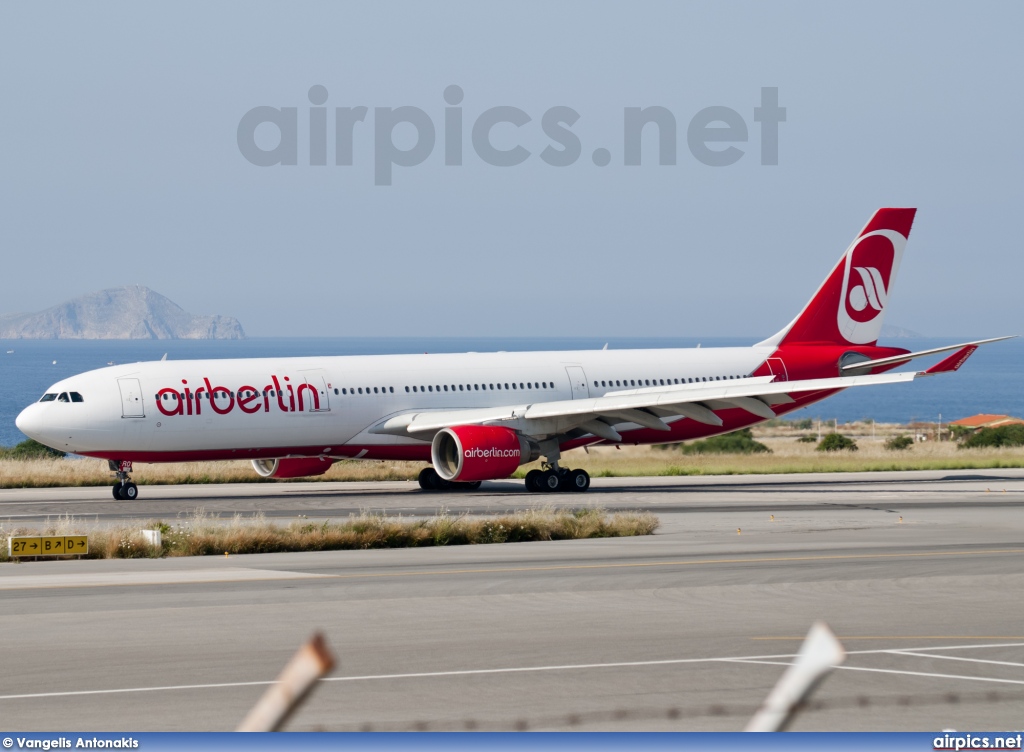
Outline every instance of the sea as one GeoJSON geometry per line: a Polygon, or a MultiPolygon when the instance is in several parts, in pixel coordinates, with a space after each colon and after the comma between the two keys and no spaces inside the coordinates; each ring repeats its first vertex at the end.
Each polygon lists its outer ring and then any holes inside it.
{"type": "MultiPolygon", "coordinates": [[[[380,354],[599,349],[607,344],[610,349],[750,346],[756,338],[624,338],[610,339],[586,337],[506,338],[442,337],[341,337],[337,338],[252,338],[241,340],[0,340],[0,446],[11,446],[27,438],[15,427],[15,418],[23,408],[40,397],[54,382],[78,373],[115,364],[157,360],[166,355],[171,360],[233,358],[380,354]]],[[[1024,418],[1024,338],[981,346],[959,372],[916,380],[911,383],[850,389],[786,417],[793,419],[809,418],[846,423],[868,418],[884,423],[945,422],[980,413],[1007,414],[1024,418]]],[[[901,338],[881,343],[915,351],[955,344],[957,339],[901,338]]],[[[916,368],[932,364],[943,355],[917,361],[916,368]]]]}

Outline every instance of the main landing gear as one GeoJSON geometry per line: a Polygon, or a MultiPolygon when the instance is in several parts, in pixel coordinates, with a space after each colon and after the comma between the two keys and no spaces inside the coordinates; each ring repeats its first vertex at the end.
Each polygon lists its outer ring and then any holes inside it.
{"type": "Polygon", "coordinates": [[[423,469],[419,475],[418,480],[421,489],[425,491],[466,491],[478,489],[481,485],[481,481],[471,482],[455,482],[446,480],[441,477],[432,466],[423,469]]]}
{"type": "Polygon", "coordinates": [[[555,463],[544,470],[535,469],[528,472],[525,479],[526,489],[531,492],[556,492],[561,491],[582,492],[588,490],[590,486],[590,475],[583,469],[571,470],[561,468],[555,463]]]}
{"type": "Polygon", "coordinates": [[[110,460],[107,464],[115,474],[118,480],[112,486],[113,497],[115,500],[128,501],[134,501],[138,495],[138,488],[136,484],[130,480],[130,474],[132,470],[132,461],[116,461],[110,460]]]}

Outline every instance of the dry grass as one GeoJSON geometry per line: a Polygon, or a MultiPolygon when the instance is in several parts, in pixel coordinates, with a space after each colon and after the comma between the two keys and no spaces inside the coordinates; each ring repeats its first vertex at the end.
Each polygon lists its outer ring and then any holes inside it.
{"type": "MultiPolygon", "coordinates": [[[[30,460],[0,460],[0,488],[103,486],[112,484],[114,479],[104,460],[84,459],[34,459],[30,460]]],[[[153,464],[136,463],[132,478],[139,485],[177,485],[182,484],[287,482],[262,478],[256,474],[249,461],[210,461],[204,462],[153,464]]],[[[339,461],[335,463],[325,475],[299,479],[303,481],[371,481],[416,479],[424,463],[399,462],[339,461]]]]}
{"type": "MultiPolygon", "coordinates": [[[[209,517],[201,510],[172,524],[153,522],[141,526],[103,527],[85,525],[71,518],[63,518],[39,531],[0,526],[0,536],[89,534],[90,551],[86,558],[156,558],[166,556],[185,556],[414,547],[560,540],[648,535],[657,529],[659,522],[655,516],[645,512],[608,514],[600,509],[567,510],[561,509],[534,509],[485,518],[444,513],[423,520],[363,513],[341,522],[296,522],[283,526],[269,522],[262,516],[247,518],[236,516],[228,522],[209,517]],[[161,529],[163,544],[159,547],[148,544],[141,535],[141,529],[161,529]]],[[[8,560],[5,547],[0,554],[0,561],[8,560]]]]}
{"type": "Polygon", "coordinates": [[[624,447],[620,450],[610,447],[591,449],[589,453],[575,452],[565,457],[565,464],[585,469],[596,477],[615,477],[758,474],[785,474],[789,473],[1014,468],[1024,467],[1024,448],[964,450],[949,442],[924,442],[902,451],[885,450],[883,438],[857,437],[859,450],[855,452],[817,452],[814,444],[800,443],[791,437],[779,438],[757,437],[772,450],[772,454],[738,455],[684,455],[670,448],[665,450],[649,447],[624,447]]]}
{"type": "MultiPolygon", "coordinates": [[[[925,441],[907,450],[895,452],[884,449],[884,440],[894,432],[879,430],[876,438],[853,435],[859,446],[859,452],[816,453],[814,444],[797,443],[798,432],[769,430],[754,436],[773,450],[771,455],[683,455],[678,451],[648,447],[605,447],[567,452],[562,459],[565,466],[585,469],[596,477],[758,474],[872,471],[1013,468],[1024,467],[1024,448],[958,449],[954,442],[925,441]]],[[[86,459],[0,460],[0,488],[83,486],[110,485],[113,480],[105,461],[86,459]]],[[[247,460],[164,464],[137,464],[132,479],[141,485],[283,482],[259,478],[247,460]]],[[[413,462],[343,461],[335,463],[326,474],[297,481],[353,481],[414,480],[425,464],[413,462]]],[[[515,474],[521,478],[536,465],[527,465],[515,474]]]]}

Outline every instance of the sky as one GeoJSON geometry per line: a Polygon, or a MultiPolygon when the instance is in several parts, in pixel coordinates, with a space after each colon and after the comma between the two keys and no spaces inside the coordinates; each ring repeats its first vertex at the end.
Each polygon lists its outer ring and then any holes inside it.
{"type": "Polygon", "coordinates": [[[876,207],[913,206],[919,210],[885,321],[930,336],[979,337],[1024,332],[1019,211],[1024,197],[1024,98],[1021,93],[1023,4],[747,2],[586,3],[221,2],[63,4],[17,0],[0,6],[0,312],[36,311],[91,291],[128,284],[147,285],[194,313],[237,316],[250,336],[769,336],[796,315],[876,207]],[[666,158],[655,122],[641,130],[641,165],[629,164],[628,108],[657,108],[674,119],[660,134],[675,141],[675,159],[666,158]],[[774,145],[754,111],[772,90],[785,114],[774,145]],[[350,132],[335,108],[368,108],[350,132]],[[261,119],[273,107],[285,127],[261,119]]]}

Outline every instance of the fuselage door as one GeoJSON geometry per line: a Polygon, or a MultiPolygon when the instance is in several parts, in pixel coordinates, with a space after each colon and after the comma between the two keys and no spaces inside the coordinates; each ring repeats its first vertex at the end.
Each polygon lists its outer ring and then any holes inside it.
{"type": "Polygon", "coordinates": [[[122,400],[122,418],[140,418],[145,417],[141,386],[139,379],[133,378],[119,378],[118,384],[122,400]]]}
{"type": "Polygon", "coordinates": [[[304,382],[299,387],[299,401],[302,406],[301,410],[307,412],[326,412],[330,411],[329,397],[330,385],[327,379],[326,372],[321,369],[300,372],[304,382]]]}
{"type": "Polygon", "coordinates": [[[567,366],[566,370],[569,378],[573,400],[591,397],[585,373],[582,367],[576,366],[567,366]]]}
{"type": "Polygon", "coordinates": [[[774,382],[783,382],[788,381],[788,374],[784,363],[781,358],[768,358],[766,362],[770,371],[775,377],[774,382]]]}

